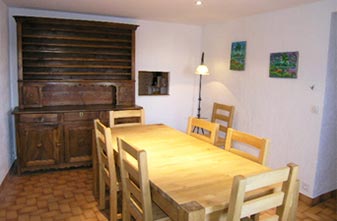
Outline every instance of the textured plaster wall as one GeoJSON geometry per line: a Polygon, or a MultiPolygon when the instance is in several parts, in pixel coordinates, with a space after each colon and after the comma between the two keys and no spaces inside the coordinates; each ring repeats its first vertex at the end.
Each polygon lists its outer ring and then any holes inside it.
{"type": "MultiPolygon", "coordinates": [[[[271,142],[267,165],[275,168],[284,166],[289,162],[297,163],[300,167],[301,192],[310,197],[316,197],[315,180],[317,167],[321,161],[332,160],[331,158],[320,158],[318,153],[320,142],[327,70],[328,51],[331,13],[337,9],[337,0],[328,0],[293,8],[244,18],[221,24],[206,25],[203,31],[203,47],[206,53],[205,62],[209,67],[211,75],[204,78],[203,87],[203,101],[202,106],[203,116],[210,117],[213,101],[235,105],[236,111],[234,118],[234,127],[240,130],[260,136],[270,138],[271,142]],[[269,78],[269,57],[271,52],[286,52],[289,51],[299,51],[298,79],[289,79],[269,78]],[[230,71],[229,68],[231,43],[235,41],[247,41],[246,71],[230,71]],[[311,86],[315,86],[312,91],[311,86]]],[[[330,148],[323,155],[335,154],[330,148]]]]}
{"type": "Polygon", "coordinates": [[[10,168],[12,161],[11,157],[10,138],[10,126],[9,128],[11,115],[10,104],[10,89],[9,74],[8,51],[8,9],[6,5],[0,0],[0,50],[0,99],[0,185],[2,182],[10,168]]]}
{"type": "Polygon", "coordinates": [[[183,131],[186,131],[188,118],[196,109],[197,94],[194,86],[198,76],[194,74],[195,68],[200,62],[201,40],[201,27],[163,23],[141,21],[137,32],[136,67],[138,70],[153,71],[160,71],[169,72],[169,96],[137,96],[137,103],[141,105],[146,109],[146,123],[156,123],[161,122],[183,131]]]}
{"type": "Polygon", "coordinates": [[[337,13],[333,13],[331,21],[331,28],[328,59],[328,68],[326,80],[326,86],[324,102],[324,108],[322,122],[322,126],[318,157],[320,160],[318,162],[315,181],[315,186],[314,191],[315,195],[319,195],[324,193],[330,191],[337,189],[337,13]]]}

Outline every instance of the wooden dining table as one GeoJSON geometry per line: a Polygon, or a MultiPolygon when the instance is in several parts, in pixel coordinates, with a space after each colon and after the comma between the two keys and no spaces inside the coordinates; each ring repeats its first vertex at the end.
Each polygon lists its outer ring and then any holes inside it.
{"type": "MultiPolygon", "coordinates": [[[[229,203],[233,177],[237,175],[251,175],[270,170],[269,168],[234,154],[181,132],[168,126],[161,124],[111,128],[114,147],[117,152],[117,145],[116,138],[120,137],[132,145],[140,149],[144,149],[147,152],[149,176],[151,187],[152,200],[162,209],[167,213],[172,220],[179,221],[194,220],[192,221],[211,220],[225,220],[227,210],[229,203]]],[[[271,187],[266,189],[251,193],[250,197],[263,194],[267,191],[271,191],[275,187],[271,187]]]]}

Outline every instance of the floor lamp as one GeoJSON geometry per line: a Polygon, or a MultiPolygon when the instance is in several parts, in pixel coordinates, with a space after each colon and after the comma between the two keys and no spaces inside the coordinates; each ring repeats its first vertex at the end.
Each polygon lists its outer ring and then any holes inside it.
{"type": "Polygon", "coordinates": [[[196,69],[195,74],[200,75],[199,84],[199,92],[198,105],[198,109],[197,118],[200,118],[201,104],[201,88],[202,76],[205,75],[209,75],[209,72],[207,67],[204,63],[204,53],[203,51],[201,59],[201,63],[196,69]]]}

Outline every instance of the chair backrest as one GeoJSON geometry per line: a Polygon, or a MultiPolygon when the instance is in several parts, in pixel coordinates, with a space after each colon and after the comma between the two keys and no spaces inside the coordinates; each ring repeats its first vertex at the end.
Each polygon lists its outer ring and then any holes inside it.
{"type": "Polygon", "coordinates": [[[206,120],[193,117],[189,117],[188,123],[187,134],[193,136],[197,138],[205,141],[212,144],[215,144],[216,139],[218,135],[219,129],[219,124],[210,122],[206,120]]]}
{"type": "Polygon", "coordinates": [[[110,127],[126,126],[141,125],[145,124],[145,118],[144,109],[138,109],[136,110],[124,110],[114,111],[110,111],[109,114],[110,127]]]}
{"type": "Polygon", "coordinates": [[[107,127],[101,123],[99,119],[95,119],[94,122],[96,145],[97,154],[99,167],[99,177],[100,195],[99,197],[100,201],[100,205],[105,205],[105,184],[109,186],[112,191],[110,191],[110,198],[115,202],[110,202],[111,205],[113,205],[110,210],[111,216],[109,217],[113,217],[113,220],[117,220],[117,217],[121,217],[120,216],[117,211],[117,192],[120,188],[119,189],[119,184],[117,179],[116,170],[112,140],[110,128],[107,127]]]}
{"type": "Polygon", "coordinates": [[[290,211],[295,197],[292,195],[296,194],[296,190],[298,170],[298,166],[294,164],[288,164],[287,167],[262,173],[256,175],[245,177],[240,175],[234,177],[231,193],[227,217],[227,220],[236,221],[240,221],[240,219],[252,215],[274,208],[276,208],[276,214],[265,220],[272,221],[289,221],[290,211]],[[282,184],[282,188],[275,188],[274,191],[270,191],[262,196],[249,198],[246,193],[265,187],[282,184]]]}
{"type": "Polygon", "coordinates": [[[120,160],[121,164],[120,166],[122,183],[123,187],[123,216],[127,219],[132,216],[137,220],[143,220],[148,221],[153,220],[152,207],[152,203],[150,191],[150,185],[148,175],[147,156],[145,150],[139,150],[134,147],[120,138],[117,138],[119,155],[120,160]]]}
{"type": "Polygon", "coordinates": [[[235,107],[223,104],[217,103],[216,102],[213,104],[213,108],[211,122],[218,123],[219,123],[220,127],[219,128],[219,134],[216,145],[219,146],[224,146],[225,144],[225,138],[224,134],[227,134],[227,130],[228,128],[232,128],[233,119],[235,107]]]}
{"type": "Polygon", "coordinates": [[[256,136],[249,134],[230,128],[228,128],[226,137],[225,150],[229,151],[261,164],[265,166],[267,154],[269,146],[269,140],[265,138],[256,137],[256,136]],[[234,149],[234,144],[238,144],[239,143],[249,146],[245,146],[245,148],[250,148],[254,149],[251,151],[258,151],[258,155],[251,154],[242,150],[235,148],[234,149]]]}

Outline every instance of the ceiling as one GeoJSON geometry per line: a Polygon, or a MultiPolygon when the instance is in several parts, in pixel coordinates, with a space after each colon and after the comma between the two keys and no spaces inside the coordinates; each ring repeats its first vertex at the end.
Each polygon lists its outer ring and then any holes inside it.
{"type": "Polygon", "coordinates": [[[107,0],[2,0],[10,7],[14,7],[51,10],[101,15],[105,15],[117,17],[123,17],[135,19],[180,23],[198,25],[213,23],[218,23],[233,19],[276,10],[293,7],[300,5],[320,1],[318,0],[203,0],[203,5],[199,6],[195,5],[195,0],[107,0]]]}

